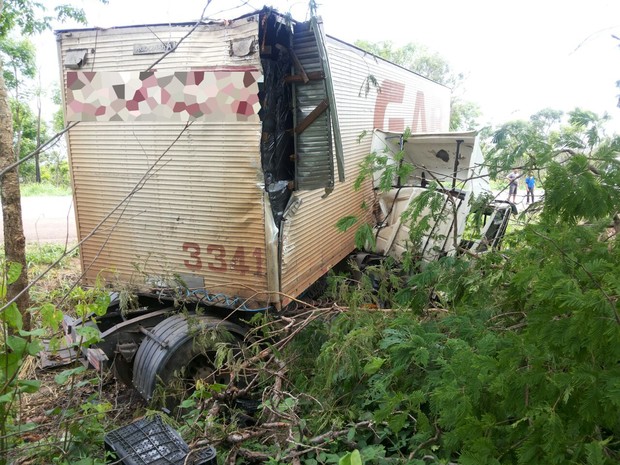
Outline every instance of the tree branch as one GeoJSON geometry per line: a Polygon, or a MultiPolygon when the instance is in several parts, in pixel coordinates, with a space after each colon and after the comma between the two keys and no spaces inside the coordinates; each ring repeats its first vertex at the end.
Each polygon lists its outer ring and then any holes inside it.
{"type": "Polygon", "coordinates": [[[589,270],[582,264],[568,255],[555,241],[536,231],[533,233],[546,240],[553,245],[567,261],[568,261],[579,267],[588,277],[594,285],[602,293],[609,305],[614,315],[616,323],[620,326],[620,315],[617,310],[615,301],[603,288],[599,282],[589,270]]]}
{"type": "Polygon", "coordinates": [[[72,128],[79,124],[79,121],[77,121],[69,124],[66,128],[61,131],[57,133],[51,138],[39,146],[33,151],[21,159],[6,167],[0,171],[0,179],[8,172],[14,169],[23,163],[29,160],[42,152],[46,151],[58,142],[59,138],[67,132],[72,128]]]}

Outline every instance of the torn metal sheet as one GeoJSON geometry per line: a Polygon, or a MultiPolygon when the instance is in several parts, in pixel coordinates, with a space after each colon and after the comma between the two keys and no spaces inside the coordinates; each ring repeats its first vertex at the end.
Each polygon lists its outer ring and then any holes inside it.
{"type": "Polygon", "coordinates": [[[67,51],[66,56],[64,62],[65,67],[69,69],[78,69],[82,67],[86,63],[86,59],[88,51],[87,49],[74,49],[67,51]]]}

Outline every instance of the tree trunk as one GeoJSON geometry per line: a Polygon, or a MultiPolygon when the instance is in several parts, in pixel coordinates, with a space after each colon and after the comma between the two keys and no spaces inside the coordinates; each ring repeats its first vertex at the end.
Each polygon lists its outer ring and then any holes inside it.
{"type": "MultiPolygon", "coordinates": [[[[4,175],[0,180],[0,186],[1,192],[0,199],[2,206],[4,234],[4,244],[6,260],[22,264],[22,272],[17,281],[7,287],[7,298],[10,300],[25,289],[28,283],[25,250],[25,241],[21,211],[21,202],[18,171],[17,167],[4,175]]],[[[13,131],[11,110],[9,105],[6,86],[2,73],[2,66],[0,62],[0,170],[8,166],[16,161],[16,156],[13,149],[13,131]]],[[[28,293],[24,292],[16,302],[23,317],[23,326],[24,330],[30,330],[29,298],[28,293]]]]}
{"type": "MultiPolygon", "coordinates": [[[[39,76],[39,83],[37,93],[37,111],[38,109],[37,122],[36,147],[40,147],[41,143],[41,126],[42,122],[41,117],[42,110],[41,93],[42,91],[40,79],[40,73],[39,76]]],[[[39,152],[35,156],[35,180],[37,183],[41,183],[41,176],[40,163],[39,152]]]]}
{"type": "MultiPolygon", "coordinates": [[[[36,146],[40,148],[41,142],[41,136],[40,138],[41,130],[41,100],[39,95],[37,99],[38,113],[37,124],[36,146]]],[[[41,178],[40,163],[39,152],[35,156],[35,183],[41,183],[41,178]]]]}

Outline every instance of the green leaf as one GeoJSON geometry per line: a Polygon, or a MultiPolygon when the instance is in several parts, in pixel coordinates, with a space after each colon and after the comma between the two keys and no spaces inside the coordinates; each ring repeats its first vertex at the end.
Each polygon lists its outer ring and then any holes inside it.
{"type": "Polygon", "coordinates": [[[180,408],[185,409],[191,408],[195,407],[196,403],[197,403],[195,399],[191,398],[187,398],[189,399],[185,399],[180,405],[180,408]]]}
{"type": "Polygon", "coordinates": [[[91,457],[87,457],[85,458],[81,458],[80,460],[72,462],[72,465],[95,465],[97,464],[96,459],[90,458],[91,457]]]}
{"type": "Polygon", "coordinates": [[[44,328],[37,328],[39,329],[31,330],[32,331],[19,330],[18,334],[23,337],[35,337],[40,338],[46,335],[44,328]]]}
{"type": "Polygon", "coordinates": [[[8,262],[7,267],[7,284],[11,284],[15,283],[21,274],[22,270],[22,265],[18,263],[14,262],[8,262]]]}
{"type": "Polygon", "coordinates": [[[344,456],[340,458],[338,464],[341,465],[361,465],[363,464],[359,450],[355,449],[355,450],[351,452],[347,452],[344,456]]]}
{"type": "Polygon", "coordinates": [[[39,423],[29,422],[28,423],[24,423],[19,425],[19,431],[21,432],[25,432],[34,430],[40,427],[39,423]]]}
{"type": "Polygon", "coordinates": [[[68,381],[70,377],[81,373],[85,371],[87,367],[81,366],[74,368],[65,370],[57,375],[56,375],[54,379],[56,383],[60,385],[64,384],[68,381]]]}
{"type": "Polygon", "coordinates": [[[18,383],[18,388],[19,392],[24,393],[34,393],[39,391],[41,385],[41,381],[37,380],[19,380],[18,383]]]}
{"type": "Polygon", "coordinates": [[[0,384],[4,384],[15,376],[21,364],[22,359],[20,355],[12,352],[7,353],[0,353],[0,384]]]}
{"type": "Polygon", "coordinates": [[[587,465],[603,465],[605,462],[603,448],[600,442],[592,442],[585,445],[587,458],[587,465]]]}
{"type": "Polygon", "coordinates": [[[342,218],[339,219],[336,224],[336,228],[341,232],[345,232],[353,226],[358,220],[356,216],[350,215],[352,216],[346,216],[342,218]]]}
{"type": "Polygon", "coordinates": [[[106,314],[111,300],[109,293],[102,293],[97,296],[94,305],[94,310],[93,308],[94,313],[98,316],[102,316],[106,314]]]}
{"type": "Polygon", "coordinates": [[[12,351],[12,352],[16,354],[20,357],[23,357],[24,354],[28,345],[28,341],[22,337],[16,336],[9,336],[6,341],[7,345],[12,351]]]}
{"type": "Polygon", "coordinates": [[[404,427],[408,418],[407,413],[398,413],[391,416],[388,421],[388,425],[391,430],[395,433],[400,432],[404,427]]]}
{"type": "Polygon", "coordinates": [[[374,250],[376,246],[376,241],[374,232],[370,224],[364,222],[357,231],[355,237],[355,243],[357,248],[362,249],[369,248],[374,250]]]}
{"type": "Polygon", "coordinates": [[[362,449],[360,453],[363,458],[366,462],[370,461],[374,461],[385,457],[385,447],[382,445],[371,445],[362,449]]]}
{"type": "Polygon", "coordinates": [[[35,339],[28,343],[27,348],[27,353],[30,355],[35,356],[39,354],[44,348],[39,340],[35,339]]]}
{"type": "Polygon", "coordinates": [[[326,463],[335,463],[333,464],[339,463],[340,459],[339,455],[338,454],[330,453],[326,453],[324,454],[320,454],[319,456],[320,460],[326,463]],[[323,458],[321,460],[321,457],[325,457],[323,458]]]}
{"type": "Polygon", "coordinates": [[[370,375],[372,375],[378,372],[386,361],[384,358],[376,357],[374,357],[365,365],[363,370],[365,374],[370,375]]]}
{"type": "Polygon", "coordinates": [[[76,334],[82,338],[81,344],[87,346],[95,343],[101,341],[101,335],[100,331],[96,328],[91,326],[82,326],[76,329],[76,334]]]}
{"type": "Polygon", "coordinates": [[[12,302],[0,315],[0,319],[9,325],[9,327],[21,330],[23,325],[23,321],[22,316],[15,302],[12,302]]]}
{"type": "Polygon", "coordinates": [[[208,389],[216,393],[220,393],[225,391],[228,387],[229,386],[224,384],[218,383],[208,384],[208,389]]]}
{"type": "Polygon", "coordinates": [[[9,403],[13,401],[15,393],[14,391],[11,391],[1,396],[0,397],[0,404],[9,403]]]}
{"type": "Polygon", "coordinates": [[[61,311],[57,310],[53,304],[47,303],[40,307],[41,319],[44,326],[49,328],[53,331],[56,331],[59,327],[63,319],[63,315],[61,311]]]}

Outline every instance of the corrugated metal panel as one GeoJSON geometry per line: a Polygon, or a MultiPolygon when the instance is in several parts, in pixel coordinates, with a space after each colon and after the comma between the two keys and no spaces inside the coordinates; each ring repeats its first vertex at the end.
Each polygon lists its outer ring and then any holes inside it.
{"type": "MultiPolygon", "coordinates": [[[[162,41],[179,42],[190,30],[192,26],[162,25],[158,26],[140,26],[133,28],[127,28],[75,31],[60,34],[63,58],[70,49],[88,49],[85,65],[80,69],[84,71],[144,71],[154,64],[161,54],[134,55],[134,45],[158,43],[162,41]]],[[[225,25],[213,24],[200,26],[171,53],[153,68],[157,70],[178,70],[201,69],[216,66],[234,66],[249,64],[259,67],[258,52],[242,57],[231,56],[231,48],[233,41],[248,38],[258,39],[258,29],[257,16],[251,16],[242,20],[231,22],[225,25]]]]}
{"type": "Polygon", "coordinates": [[[249,297],[257,290],[263,291],[267,289],[265,260],[264,209],[259,173],[258,127],[242,124],[223,127],[197,123],[157,162],[159,157],[182,129],[183,125],[158,125],[161,134],[154,138],[152,124],[82,123],[71,131],[72,163],[79,232],[80,238],[84,238],[111,212],[121,204],[104,224],[82,247],[82,259],[89,280],[94,280],[99,273],[125,281],[145,282],[140,272],[157,276],[167,273],[181,273],[204,276],[205,288],[212,292],[221,292],[249,297]],[[122,149],[106,144],[107,137],[124,140],[122,149]],[[208,136],[216,130],[219,135],[213,139],[208,136]],[[131,190],[143,183],[132,196],[131,190]],[[142,177],[150,170],[153,176],[142,177]]]}
{"type": "MultiPolygon", "coordinates": [[[[301,132],[295,131],[296,171],[295,185],[296,189],[305,190],[324,188],[332,189],[334,180],[331,124],[330,119],[330,104],[324,79],[293,84],[296,111],[295,118],[296,129],[319,108],[324,105],[325,110],[307,127],[301,132]]],[[[310,22],[297,24],[293,38],[293,50],[305,73],[321,72],[325,75],[314,29],[310,22]]]]}
{"type": "MultiPolygon", "coordinates": [[[[204,287],[210,292],[251,297],[260,304],[267,300],[265,292],[269,287],[265,259],[265,219],[260,156],[260,121],[255,117],[247,122],[194,122],[168,150],[185,126],[181,123],[105,122],[81,123],[69,132],[69,143],[79,239],[85,239],[104,220],[103,225],[82,245],[82,262],[88,280],[92,282],[101,274],[110,280],[145,282],[144,272],[152,275],[183,274],[204,278],[204,287]]],[[[158,55],[133,55],[133,47],[159,41],[178,41],[190,27],[159,26],[115,30],[83,31],[62,34],[61,51],[78,48],[94,49],[96,54],[89,53],[83,71],[133,71],[147,69],[158,55]]],[[[225,25],[201,26],[173,53],[156,66],[157,70],[184,70],[246,65],[261,69],[258,53],[243,57],[230,56],[231,41],[258,37],[256,17],[251,17],[225,25]]]]}
{"type": "Polygon", "coordinates": [[[335,91],[345,159],[346,183],[336,183],[334,193],[322,200],[321,191],[298,193],[301,205],[294,216],[288,219],[283,226],[282,263],[281,287],[283,293],[296,296],[354,249],[354,228],[343,234],[334,227],[339,218],[349,215],[358,215],[363,219],[366,214],[361,207],[363,201],[371,199],[370,183],[358,192],[354,192],[353,183],[359,171],[359,164],[370,151],[371,133],[375,126],[387,129],[400,126],[399,131],[409,126],[415,131],[447,131],[449,122],[449,108],[450,90],[444,87],[334,40],[328,42],[328,52],[335,91]],[[371,75],[382,87],[380,94],[371,84],[367,96],[365,88],[371,75]],[[363,131],[368,133],[359,141],[363,131]]]}

